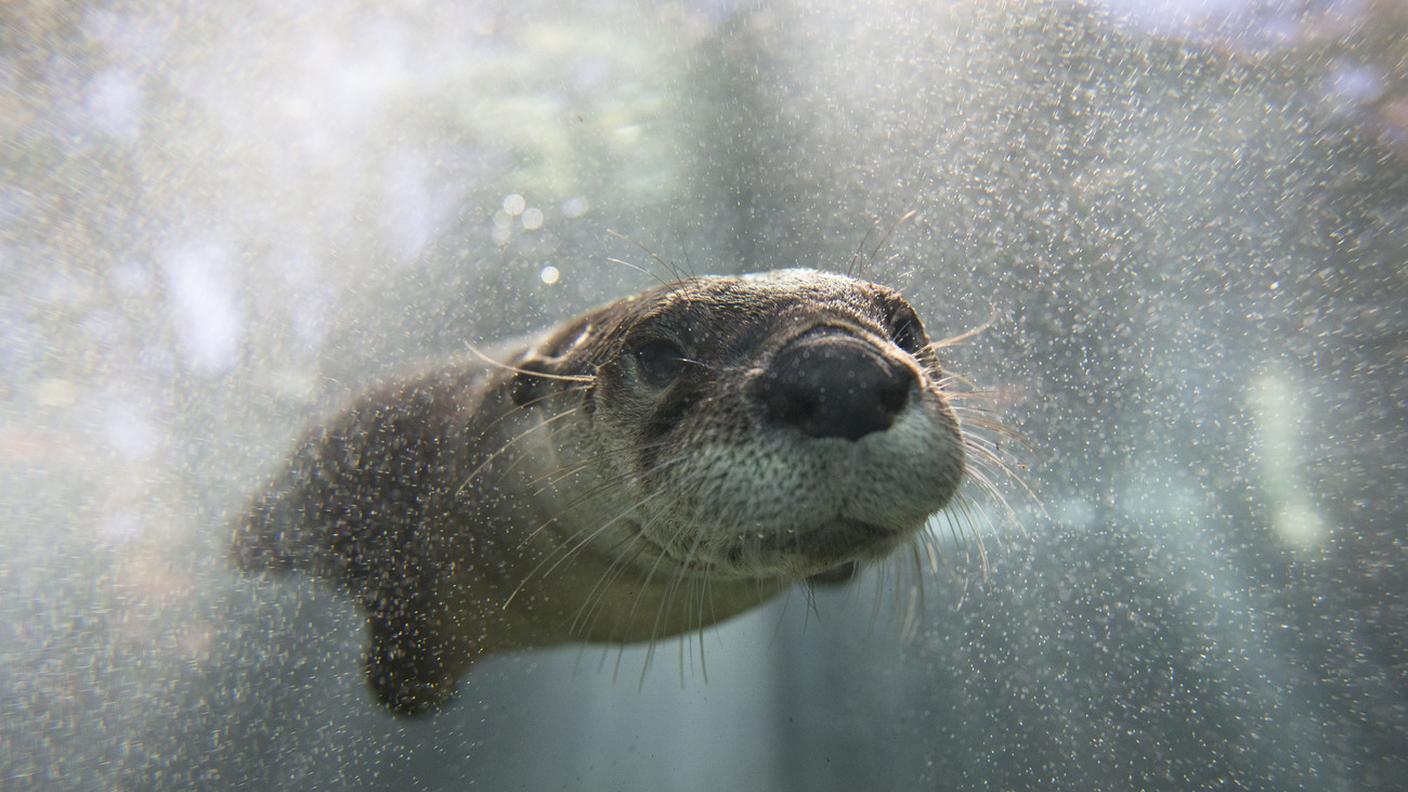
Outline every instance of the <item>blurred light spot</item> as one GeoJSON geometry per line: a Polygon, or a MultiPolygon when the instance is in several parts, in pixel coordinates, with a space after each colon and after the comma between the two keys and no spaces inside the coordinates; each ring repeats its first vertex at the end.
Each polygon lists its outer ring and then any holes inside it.
{"type": "Polygon", "coordinates": [[[185,362],[196,371],[208,374],[222,373],[234,366],[240,348],[244,319],[226,251],[213,243],[197,243],[178,249],[165,259],[164,270],[170,311],[185,362]]]}
{"type": "Polygon", "coordinates": [[[539,208],[529,208],[523,214],[521,220],[523,227],[527,230],[536,230],[541,228],[544,223],[544,213],[539,208]]]}
{"type": "MultiPolygon", "coordinates": [[[[37,210],[37,197],[32,193],[21,189],[17,186],[3,183],[0,187],[0,226],[20,221],[37,210]]],[[[8,68],[9,64],[0,60],[0,69],[8,68]]]]}
{"type": "Polygon", "coordinates": [[[1134,24],[1142,29],[1159,32],[1174,32],[1182,34],[1215,31],[1229,24],[1229,19],[1235,19],[1254,8],[1254,0],[1099,0],[1097,4],[1109,9],[1117,18],[1134,24]]]}
{"type": "Polygon", "coordinates": [[[480,36],[493,36],[497,30],[497,22],[491,13],[484,13],[475,19],[471,25],[472,32],[480,36]]]}
{"type": "Polygon", "coordinates": [[[589,208],[588,203],[585,198],[579,196],[570,198],[563,202],[561,206],[561,211],[562,215],[568,218],[577,218],[586,214],[589,208]]]}
{"type": "Polygon", "coordinates": [[[275,250],[270,259],[275,260],[287,287],[284,291],[289,299],[288,312],[294,334],[307,352],[315,352],[320,349],[331,328],[328,317],[336,300],[336,281],[325,276],[314,254],[307,243],[295,243],[275,250]]]}
{"type": "Polygon", "coordinates": [[[38,405],[45,407],[64,407],[72,405],[76,399],[76,387],[72,382],[64,379],[50,378],[40,382],[35,394],[35,400],[38,405]]]}
{"type": "Polygon", "coordinates": [[[95,9],[85,14],[82,24],[83,37],[100,46],[111,63],[121,61],[140,69],[157,66],[168,50],[167,40],[172,29],[159,23],[152,24],[141,15],[127,15],[111,10],[95,9]]]}
{"type": "Polygon", "coordinates": [[[1318,546],[1325,541],[1327,530],[1323,520],[1318,512],[1306,502],[1288,504],[1279,509],[1272,517],[1273,530],[1284,540],[1295,547],[1309,549],[1318,546]]]}
{"type": "Polygon", "coordinates": [[[526,207],[526,201],[522,195],[515,193],[511,193],[504,198],[502,202],[502,207],[504,212],[511,216],[517,216],[523,214],[526,207]]]}
{"type": "Polygon", "coordinates": [[[613,131],[615,135],[622,143],[629,144],[634,144],[640,140],[642,130],[639,124],[629,124],[618,127],[613,131]]]}
{"type": "Polygon", "coordinates": [[[147,295],[151,289],[151,276],[147,269],[139,263],[129,261],[116,264],[108,272],[109,278],[115,290],[122,295],[131,297],[147,295]]]}
{"type": "Polygon", "coordinates": [[[388,169],[385,198],[386,204],[382,217],[399,261],[404,262],[417,258],[433,238],[436,228],[448,209],[433,192],[429,166],[422,157],[407,152],[394,158],[388,169]]]}
{"type": "Polygon", "coordinates": [[[1356,104],[1362,104],[1375,101],[1383,95],[1384,87],[1384,75],[1380,70],[1359,64],[1341,62],[1336,64],[1331,73],[1331,91],[1340,98],[1356,104]]]}
{"type": "Polygon", "coordinates": [[[124,544],[137,537],[142,531],[143,522],[137,514],[129,511],[117,511],[105,516],[99,524],[97,529],[100,540],[110,544],[124,544]]]}
{"type": "Polygon", "coordinates": [[[156,450],[159,440],[158,432],[150,420],[138,409],[128,404],[110,403],[105,418],[104,437],[109,446],[125,458],[133,460],[148,457],[156,450]]]}
{"type": "Polygon", "coordinates": [[[1271,529],[1281,540],[1298,549],[1309,550],[1319,546],[1327,539],[1328,529],[1318,511],[1312,503],[1301,475],[1306,456],[1300,442],[1305,430],[1304,408],[1298,399],[1294,379],[1284,372],[1271,372],[1258,377],[1251,385],[1247,398],[1254,420],[1256,458],[1259,464],[1263,499],[1270,512],[1271,529]]]}
{"type": "Polygon", "coordinates": [[[1347,115],[1358,112],[1382,99],[1386,90],[1385,75],[1382,70],[1340,59],[1331,66],[1328,74],[1323,80],[1320,91],[1331,112],[1347,115]]]}
{"type": "Polygon", "coordinates": [[[190,659],[201,660],[209,657],[213,643],[213,630],[207,627],[188,628],[179,633],[177,640],[177,645],[186,655],[190,659]]]}
{"type": "Polygon", "coordinates": [[[312,403],[316,401],[319,381],[314,372],[306,367],[283,367],[270,372],[267,379],[269,387],[282,398],[305,403],[312,403]]]}
{"type": "Polygon", "coordinates": [[[116,70],[109,70],[97,73],[86,85],[84,104],[88,119],[94,127],[110,137],[126,141],[135,140],[140,130],[143,97],[140,85],[132,75],[116,70]]]}
{"type": "Polygon", "coordinates": [[[559,269],[552,265],[548,265],[543,267],[540,273],[540,278],[543,283],[549,285],[553,285],[558,283],[560,279],[560,273],[559,269]]]}

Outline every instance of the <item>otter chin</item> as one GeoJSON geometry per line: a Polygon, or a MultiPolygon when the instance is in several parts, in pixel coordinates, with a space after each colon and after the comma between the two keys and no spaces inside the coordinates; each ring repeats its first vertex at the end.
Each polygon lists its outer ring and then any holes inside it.
{"type": "Polygon", "coordinates": [[[942,386],[942,369],[920,319],[899,292],[838,274],[796,269],[742,276],[688,278],[596,308],[558,326],[498,361],[472,355],[431,365],[373,387],[311,430],[236,526],[232,555],[243,570],[301,570],[326,580],[353,596],[367,616],[370,638],[365,670],[373,694],[394,713],[411,716],[443,705],[472,663],[487,653],[576,641],[621,643],[654,640],[707,626],[759,605],[798,581],[843,582],[863,563],[914,540],[928,518],[950,501],[965,474],[964,438],[942,386]]]}

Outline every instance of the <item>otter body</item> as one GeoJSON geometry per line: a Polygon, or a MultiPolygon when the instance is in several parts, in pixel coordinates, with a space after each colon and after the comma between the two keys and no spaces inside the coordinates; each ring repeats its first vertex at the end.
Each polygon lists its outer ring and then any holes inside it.
{"type": "Polygon", "coordinates": [[[576,641],[629,642],[657,639],[713,624],[765,601],[801,579],[844,580],[858,561],[878,558],[908,541],[951,498],[964,473],[963,440],[941,387],[939,366],[918,317],[898,293],[875,284],[805,269],[748,276],[691,278],[598,308],[553,329],[496,365],[467,357],[380,384],[311,432],[236,529],[234,557],[243,570],[304,570],[334,583],[354,597],[368,617],[367,680],[378,699],[396,714],[415,714],[446,702],[460,676],[484,653],[576,641]]]}

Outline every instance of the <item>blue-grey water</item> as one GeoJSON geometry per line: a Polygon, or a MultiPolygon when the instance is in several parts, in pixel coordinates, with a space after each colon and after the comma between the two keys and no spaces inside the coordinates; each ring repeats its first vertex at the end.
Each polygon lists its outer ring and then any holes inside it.
{"type": "Polygon", "coordinates": [[[1408,17],[1395,2],[931,3],[748,2],[456,3],[34,2],[0,10],[0,789],[792,790],[923,789],[1396,789],[1408,770],[1408,79],[1401,55],[1408,17]],[[699,273],[848,265],[863,238],[912,211],[916,216],[863,247],[866,276],[903,288],[937,337],[993,325],[949,354],[949,367],[996,393],[995,408],[1032,443],[1009,454],[1035,499],[1010,480],[997,483],[1014,516],[974,485],[967,537],[921,578],[907,555],[809,603],[805,593],[656,652],[567,648],[495,657],[477,667],[448,711],[408,724],[383,715],[361,684],[361,620],[344,599],[302,580],[241,579],[223,561],[231,521],[257,482],[320,411],[397,367],[538,327],[652,283],[614,258],[655,267],[641,245],[699,273]]]}

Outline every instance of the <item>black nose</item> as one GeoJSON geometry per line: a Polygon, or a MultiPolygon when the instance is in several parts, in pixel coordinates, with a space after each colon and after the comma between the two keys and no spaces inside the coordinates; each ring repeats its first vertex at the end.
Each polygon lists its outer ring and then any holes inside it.
{"type": "Polygon", "coordinates": [[[844,331],[833,328],[818,328],[793,340],[778,353],[756,383],[756,394],[770,420],[780,424],[795,426],[811,437],[856,440],[870,433],[887,429],[906,402],[915,378],[910,369],[887,358],[870,344],[844,331]]]}

